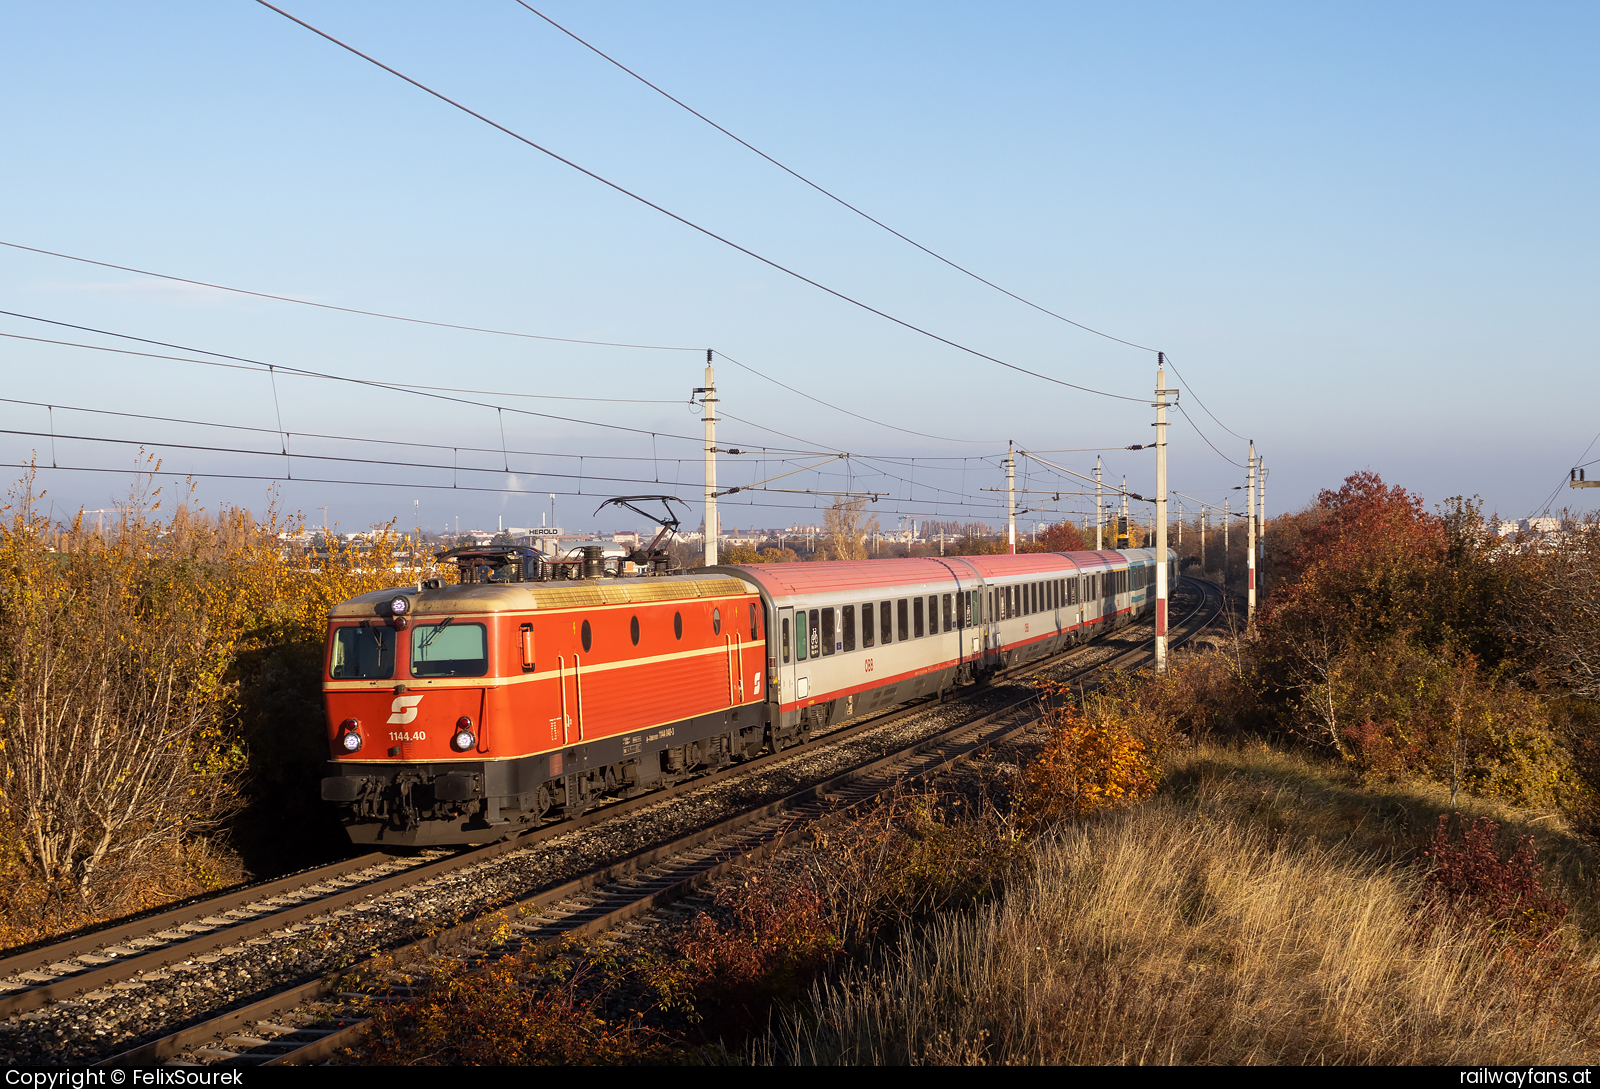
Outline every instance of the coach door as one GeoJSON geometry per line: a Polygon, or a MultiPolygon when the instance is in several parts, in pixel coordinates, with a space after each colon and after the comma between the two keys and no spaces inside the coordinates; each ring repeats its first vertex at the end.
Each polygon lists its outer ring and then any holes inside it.
{"type": "Polygon", "coordinates": [[[792,703],[797,699],[796,684],[797,641],[799,634],[796,628],[795,610],[791,607],[783,607],[778,610],[777,652],[775,656],[777,664],[777,683],[775,696],[779,705],[792,703]]]}

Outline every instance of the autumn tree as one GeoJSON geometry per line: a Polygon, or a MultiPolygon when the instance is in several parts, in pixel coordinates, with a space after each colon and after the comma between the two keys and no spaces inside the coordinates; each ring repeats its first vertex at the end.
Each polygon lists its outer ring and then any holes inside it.
{"type": "Polygon", "coordinates": [[[839,496],[824,513],[824,550],[830,560],[863,560],[868,558],[867,542],[868,536],[878,530],[877,516],[865,517],[866,499],[839,496]]]}
{"type": "Polygon", "coordinates": [[[1023,545],[1019,544],[1019,552],[1037,552],[1056,553],[1088,550],[1079,529],[1066,520],[1050,526],[1038,534],[1038,540],[1023,545]]]}
{"type": "Polygon", "coordinates": [[[99,889],[110,886],[211,828],[238,806],[244,755],[230,721],[234,688],[228,677],[238,630],[218,616],[206,571],[193,558],[174,553],[150,519],[145,501],[129,506],[105,535],[79,521],[67,532],[64,552],[54,548],[55,531],[36,509],[30,473],[0,534],[0,746],[5,800],[15,845],[31,875],[48,887],[73,889],[83,902],[94,903],[99,889]]]}
{"type": "Polygon", "coordinates": [[[1517,576],[1505,578],[1504,608],[1489,614],[1496,618],[1498,630],[1512,646],[1520,663],[1537,684],[1592,702],[1600,702],[1600,521],[1592,517],[1587,521],[1571,522],[1558,538],[1541,542],[1519,541],[1506,553],[1517,576]]]}

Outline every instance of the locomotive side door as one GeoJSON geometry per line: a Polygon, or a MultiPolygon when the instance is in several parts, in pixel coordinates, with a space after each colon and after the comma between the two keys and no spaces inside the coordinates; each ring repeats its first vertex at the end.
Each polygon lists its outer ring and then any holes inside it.
{"type": "Polygon", "coordinates": [[[777,666],[775,698],[780,706],[795,702],[798,697],[796,689],[796,635],[794,607],[783,607],[778,610],[777,650],[775,656],[777,666]]]}

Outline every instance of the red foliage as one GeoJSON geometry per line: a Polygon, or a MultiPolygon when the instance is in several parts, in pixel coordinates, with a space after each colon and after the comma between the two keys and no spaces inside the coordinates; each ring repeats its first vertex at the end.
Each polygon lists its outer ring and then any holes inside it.
{"type": "Polygon", "coordinates": [[[1019,543],[1019,552],[1047,552],[1051,553],[1089,550],[1093,546],[1085,543],[1079,529],[1069,522],[1063,521],[1047,528],[1039,533],[1037,542],[1019,543]]]}
{"type": "Polygon", "coordinates": [[[1313,509],[1305,514],[1298,549],[1280,559],[1279,587],[1262,611],[1262,625],[1314,623],[1350,637],[1380,636],[1412,630],[1429,622],[1433,586],[1448,544],[1442,521],[1424,510],[1421,498],[1401,487],[1385,485],[1376,473],[1362,472],[1351,475],[1337,491],[1322,490],[1313,509]]]}
{"type": "Polygon", "coordinates": [[[697,998],[720,1013],[720,1023],[709,1026],[743,1033],[765,1028],[772,1003],[793,1002],[825,967],[842,946],[827,916],[824,899],[806,883],[778,883],[767,875],[753,874],[738,885],[723,889],[714,900],[718,913],[700,913],[676,945],[697,998]]]}
{"type": "Polygon", "coordinates": [[[1509,858],[1501,859],[1494,842],[1498,826],[1487,816],[1463,827],[1459,843],[1450,838],[1448,815],[1441,815],[1434,836],[1423,856],[1432,862],[1427,878],[1435,894],[1430,905],[1466,924],[1487,925],[1491,931],[1535,943],[1550,937],[1565,919],[1569,906],[1543,886],[1531,836],[1523,836],[1509,858]]]}

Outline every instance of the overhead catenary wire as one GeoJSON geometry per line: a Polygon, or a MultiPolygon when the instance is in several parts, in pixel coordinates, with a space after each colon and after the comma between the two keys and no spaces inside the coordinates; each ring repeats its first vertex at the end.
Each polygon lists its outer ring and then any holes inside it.
{"type": "MultiPolygon", "coordinates": [[[[492,410],[504,407],[483,402],[371,379],[361,379],[252,360],[191,348],[40,318],[31,319],[127,339],[164,346],[235,361],[231,363],[175,356],[0,332],[0,337],[133,356],[185,362],[206,366],[294,375],[384,389],[492,410]]],[[[700,441],[697,437],[661,432],[598,421],[569,417],[512,407],[504,410],[517,414],[644,435],[654,435],[687,441],[700,441]]]]}
{"type": "Polygon", "coordinates": [[[1113,399],[1139,402],[1144,399],[1096,389],[1056,378],[985,353],[900,318],[826,285],[692,221],[588,169],[506,126],[499,123],[265,0],[256,0],[259,4],[362,59],[535,150],[585,175],[609,188],[765,265],[847,303],[916,333],[973,356],[1050,383],[1113,399]]]}
{"type": "MultiPolygon", "coordinates": [[[[1547,511],[1562,487],[1569,482],[1565,476],[1556,486],[1540,506],[1529,512],[1528,517],[1534,517],[1540,510],[1547,511]]],[[[1596,442],[1600,442],[1600,433],[1597,433],[1586,446],[1584,450],[1572,464],[1572,468],[1582,467],[1592,463],[1583,460],[1594,446],[1596,442]]]]}
{"type": "MultiPolygon", "coordinates": [[[[280,474],[223,473],[205,470],[189,471],[168,470],[158,464],[152,468],[123,468],[103,466],[54,465],[47,471],[101,473],[116,475],[159,476],[177,479],[205,479],[347,486],[367,488],[396,488],[416,490],[470,492],[534,497],[547,494],[560,496],[592,498],[598,493],[592,492],[564,491],[542,487],[531,491],[525,489],[454,483],[446,484],[433,484],[414,481],[382,481],[311,477],[303,477],[289,480],[280,474]]],[[[822,508],[773,503],[737,502],[729,500],[729,505],[735,505],[786,510],[816,510],[822,508]]],[[[993,509],[996,504],[984,502],[969,503],[945,503],[936,505],[993,509]]],[[[25,469],[39,467],[29,461],[17,461],[8,464],[25,469]]],[[[817,495],[833,495],[834,491],[820,491],[817,495]]],[[[489,469],[481,471],[500,474],[501,470],[489,469]]],[[[630,483],[649,483],[645,481],[622,481],[630,483]]]]}
{"type": "Polygon", "coordinates": [[[703,351],[702,347],[692,347],[615,342],[537,334],[446,322],[343,306],[194,279],[58,252],[0,239],[0,245],[15,249],[149,277],[243,295],[357,315],[450,329],[529,339],[594,346],[646,350],[696,352],[703,351]]]}
{"type": "Polygon", "coordinates": [[[720,351],[715,351],[716,355],[757,376],[788,391],[822,406],[845,414],[862,421],[907,434],[939,441],[980,445],[993,445],[999,440],[960,439],[936,435],[901,427],[871,418],[823,400],[789,385],[731,357],[720,351]]]}
{"type": "MultiPolygon", "coordinates": [[[[1154,348],[1116,336],[1076,320],[1029,299],[981,275],[902,233],[760,149],[617,60],[524,0],[514,0],[521,6],[609,63],[766,161],[822,195],[929,256],[964,275],[1041,313],[1097,336],[1147,352],[1156,352],[1154,348]]],[[[1237,438],[1244,438],[1221,421],[1190,387],[1190,392],[1206,413],[1221,427],[1237,438]]],[[[1184,381],[1174,365],[1174,374],[1184,381]]]]}
{"type": "MultiPolygon", "coordinates": [[[[256,291],[137,268],[0,240],[0,245],[56,258],[229,292],[360,315],[495,335],[609,347],[698,352],[705,349],[587,340],[441,322],[407,316],[320,303],[305,299],[256,291]]],[[[941,441],[982,445],[996,440],[974,440],[935,435],[901,427],[865,416],[816,397],[770,376],[756,367],[733,358],[720,350],[713,350],[717,356],[771,383],[822,406],[888,429],[941,441]]],[[[677,404],[676,400],[585,397],[576,396],[462,389],[401,383],[392,384],[412,388],[493,396],[620,403],[677,404]]]]}
{"type": "Polygon", "coordinates": [[[1156,349],[1121,338],[1065,316],[1015,293],[946,257],[897,230],[771,156],[637,73],[523,0],[514,0],[518,4],[619,69],[768,162],[824,196],[945,265],[1033,309],[1097,336],[1144,351],[1152,352],[1156,349]]]}

